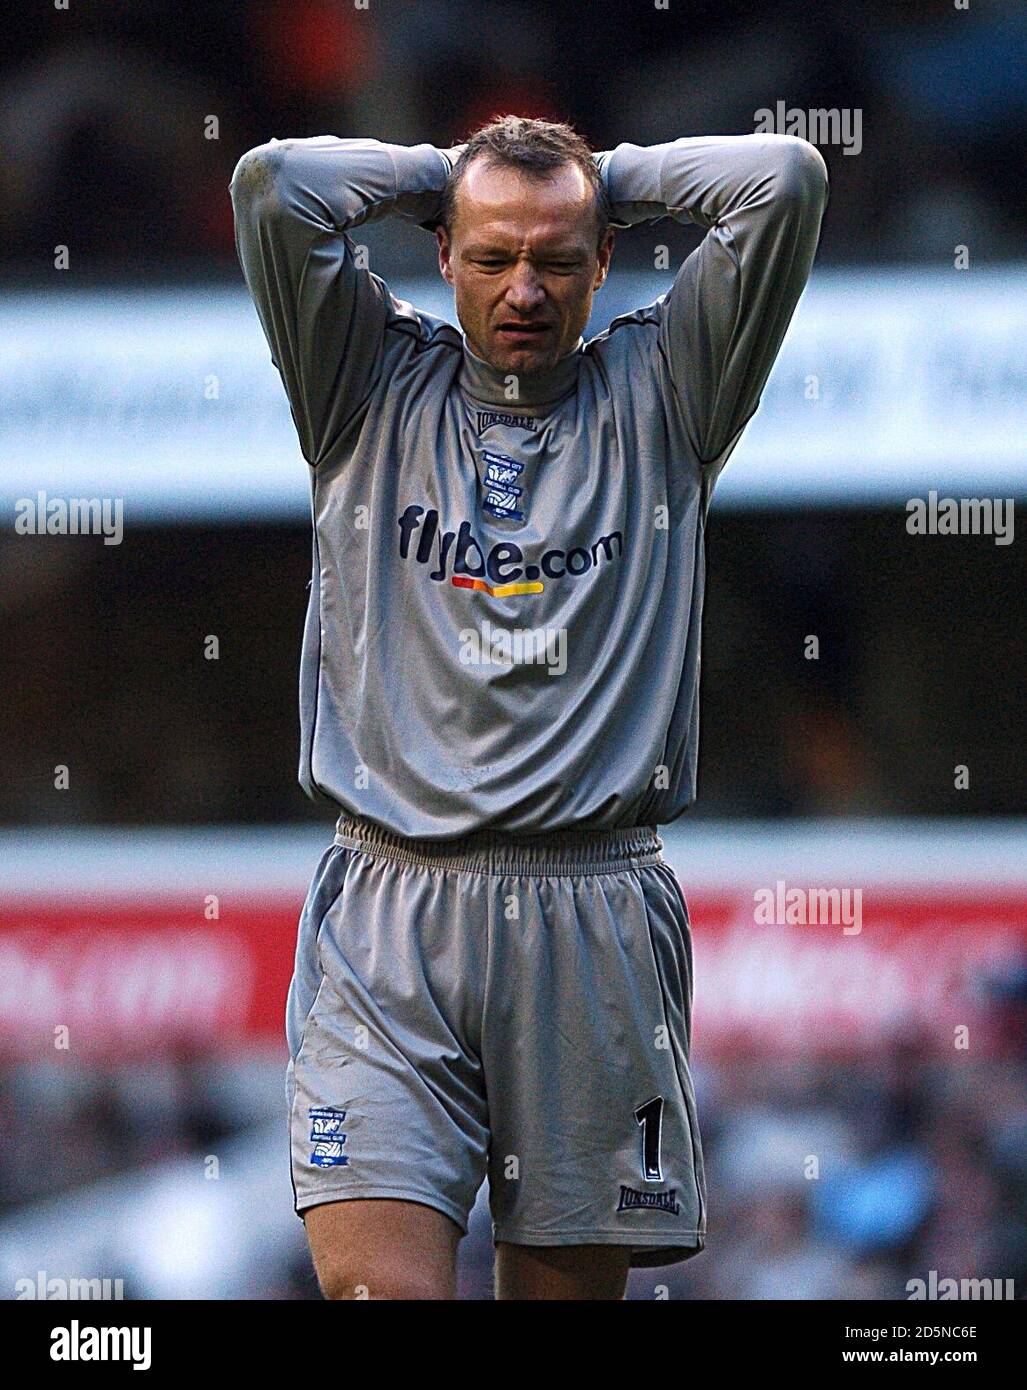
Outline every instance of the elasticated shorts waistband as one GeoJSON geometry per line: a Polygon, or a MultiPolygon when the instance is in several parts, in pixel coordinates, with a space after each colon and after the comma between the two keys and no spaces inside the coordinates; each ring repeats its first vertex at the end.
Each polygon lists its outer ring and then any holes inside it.
{"type": "Polygon", "coordinates": [[[373,822],[343,814],[337,822],[335,844],[369,854],[425,867],[499,875],[514,874],[533,876],[608,873],[638,868],[661,861],[663,844],[654,826],[602,829],[563,830],[534,834],[482,831],[452,840],[409,838],[393,833],[373,822]]]}

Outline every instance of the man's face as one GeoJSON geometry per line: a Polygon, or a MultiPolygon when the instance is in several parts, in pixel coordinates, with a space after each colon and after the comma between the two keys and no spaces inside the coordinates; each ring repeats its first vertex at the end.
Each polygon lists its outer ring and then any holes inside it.
{"type": "Polygon", "coordinates": [[[597,252],[594,193],[583,172],[574,164],[566,164],[543,179],[529,178],[510,166],[491,166],[484,155],[470,163],[458,186],[451,230],[438,229],[440,273],[454,289],[457,315],[471,350],[501,372],[514,374],[534,372],[549,367],[574,348],[589,318],[593,293],[603,284],[609,265],[614,238],[610,232],[597,252]]]}

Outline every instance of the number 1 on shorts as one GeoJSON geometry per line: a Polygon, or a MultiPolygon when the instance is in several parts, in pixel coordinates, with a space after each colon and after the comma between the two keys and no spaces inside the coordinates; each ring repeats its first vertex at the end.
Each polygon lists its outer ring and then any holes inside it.
{"type": "Polygon", "coordinates": [[[661,1159],[662,1113],[665,1099],[661,1096],[657,1096],[636,1109],[633,1115],[642,1132],[642,1169],[643,1179],[648,1182],[659,1182],[663,1181],[661,1159]]]}

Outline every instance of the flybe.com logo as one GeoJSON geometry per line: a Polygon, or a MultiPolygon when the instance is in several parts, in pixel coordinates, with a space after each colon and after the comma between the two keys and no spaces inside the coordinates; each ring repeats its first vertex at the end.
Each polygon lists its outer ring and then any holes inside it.
{"type": "Polygon", "coordinates": [[[521,547],[511,542],[499,542],[486,551],[472,533],[470,523],[462,520],[456,532],[440,530],[438,510],[412,505],[406,508],[398,520],[400,532],[399,551],[403,561],[410,558],[416,535],[413,557],[418,563],[433,565],[427,577],[436,582],[448,580],[453,586],[483,591],[495,597],[540,593],[544,591],[544,579],[578,578],[605,562],[622,557],[623,535],[619,530],[600,537],[589,547],[578,546],[568,550],[548,549],[535,561],[529,563],[521,547]]]}

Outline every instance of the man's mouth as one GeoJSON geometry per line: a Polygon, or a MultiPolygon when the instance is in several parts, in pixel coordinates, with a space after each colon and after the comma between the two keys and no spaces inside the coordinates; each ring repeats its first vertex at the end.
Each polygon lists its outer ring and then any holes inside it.
{"type": "Polygon", "coordinates": [[[512,345],[534,344],[543,339],[551,330],[551,326],[545,323],[533,322],[520,323],[511,321],[498,324],[497,333],[502,340],[512,345]]]}

